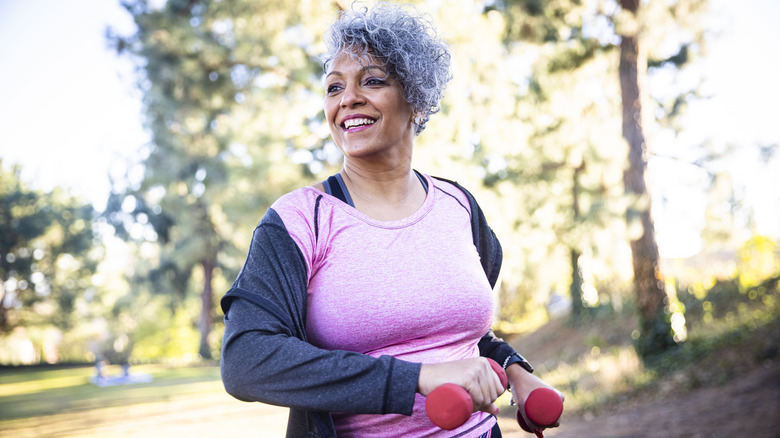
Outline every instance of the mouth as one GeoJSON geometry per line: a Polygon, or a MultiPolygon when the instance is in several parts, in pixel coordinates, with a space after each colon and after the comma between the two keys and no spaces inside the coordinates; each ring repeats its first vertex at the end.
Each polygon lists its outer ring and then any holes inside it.
{"type": "Polygon", "coordinates": [[[343,121],[340,126],[347,132],[353,132],[365,129],[373,125],[376,121],[375,119],[366,117],[357,117],[355,118],[350,118],[343,121]]]}

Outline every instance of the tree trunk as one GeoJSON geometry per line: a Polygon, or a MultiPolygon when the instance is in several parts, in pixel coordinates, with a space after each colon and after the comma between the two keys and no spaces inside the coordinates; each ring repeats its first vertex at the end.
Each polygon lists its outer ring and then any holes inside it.
{"type": "Polygon", "coordinates": [[[208,340],[210,334],[213,326],[213,311],[214,303],[212,283],[215,264],[212,260],[203,260],[202,265],[204,272],[204,280],[203,289],[201,295],[202,308],[199,323],[199,330],[201,334],[199,352],[200,356],[204,359],[212,359],[211,349],[208,340]]]}
{"type": "MultiPolygon", "coordinates": [[[[571,307],[571,314],[574,319],[580,318],[584,314],[583,292],[582,288],[584,281],[582,270],[579,262],[583,252],[573,247],[570,250],[570,258],[572,273],[570,288],[571,307]]],[[[579,198],[580,194],[580,187],[579,180],[580,174],[586,169],[584,160],[578,167],[574,169],[572,180],[572,204],[573,218],[575,226],[579,226],[581,217],[579,198]]]]}
{"type": "MultiPolygon", "coordinates": [[[[641,85],[640,76],[646,69],[646,60],[642,54],[637,35],[623,35],[620,47],[620,63],[619,68],[622,102],[622,132],[629,145],[629,166],[624,175],[624,182],[627,193],[635,196],[638,201],[627,210],[627,219],[630,229],[639,225],[642,232],[637,239],[630,242],[632,252],[635,288],[640,319],[640,337],[637,346],[640,355],[647,357],[663,351],[674,343],[671,327],[664,310],[666,295],[659,263],[660,258],[655,236],[651,212],[650,195],[646,186],[645,173],[647,166],[647,148],[642,123],[641,85]]],[[[621,6],[635,15],[638,8],[638,0],[621,0],[621,6]]]]}
{"type": "Polygon", "coordinates": [[[582,293],[583,280],[581,268],[579,264],[579,260],[582,254],[577,250],[572,248],[570,251],[570,257],[572,272],[572,276],[570,288],[571,306],[571,315],[575,320],[581,317],[584,312],[584,307],[582,293]]]}
{"type": "Polygon", "coordinates": [[[5,293],[3,287],[2,282],[0,282],[0,335],[4,335],[10,332],[10,326],[8,318],[8,310],[3,304],[4,299],[5,297],[5,293]]]}

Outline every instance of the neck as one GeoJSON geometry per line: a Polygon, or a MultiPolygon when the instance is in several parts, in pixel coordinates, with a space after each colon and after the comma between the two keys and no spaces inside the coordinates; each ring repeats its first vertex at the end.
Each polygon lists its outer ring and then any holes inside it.
{"type": "Polygon", "coordinates": [[[425,191],[411,167],[411,162],[404,165],[379,169],[362,167],[345,160],[345,164],[340,172],[343,178],[357,209],[362,212],[376,219],[383,220],[391,220],[400,219],[409,215],[416,211],[425,200],[425,191]]]}

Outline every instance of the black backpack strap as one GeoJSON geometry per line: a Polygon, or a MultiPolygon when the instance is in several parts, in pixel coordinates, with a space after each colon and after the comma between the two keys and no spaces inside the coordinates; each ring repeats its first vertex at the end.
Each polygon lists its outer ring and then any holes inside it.
{"type": "Polygon", "coordinates": [[[320,195],[316,198],[315,202],[314,213],[314,224],[315,238],[315,242],[319,241],[318,240],[319,228],[319,210],[320,202],[323,196],[324,195],[320,195]]]}
{"type": "Polygon", "coordinates": [[[326,181],[323,181],[324,192],[337,198],[351,206],[354,207],[354,204],[348,192],[344,183],[339,174],[331,175],[326,181]]]}
{"type": "Polygon", "coordinates": [[[335,175],[331,175],[327,180],[322,183],[325,189],[325,192],[339,199],[344,202],[346,202],[345,196],[335,175]]]}
{"type": "Polygon", "coordinates": [[[422,175],[421,173],[416,170],[414,170],[414,172],[418,178],[422,185],[426,193],[426,195],[429,191],[428,183],[426,179],[422,175]]]}

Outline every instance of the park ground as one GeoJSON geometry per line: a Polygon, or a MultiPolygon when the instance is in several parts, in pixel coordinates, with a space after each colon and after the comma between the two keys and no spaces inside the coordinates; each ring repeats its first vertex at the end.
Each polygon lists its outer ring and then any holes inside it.
{"type": "MultiPolygon", "coordinates": [[[[601,367],[591,366],[596,372],[576,375],[580,388],[555,383],[568,395],[560,428],[547,430],[544,435],[551,438],[651,438],[655,437],[718,438],[780,438],[780,361],[777,355],[780,338],[780,325],[776,319],[763,326],[744,328],[742,333],[722,335],[706,348],[693,348],[693,353],[682,351],[656,369],[649,369],[636,360],[601,359],[601,367]],[[610,373],[620,375],[618,379],[598,378],[610,373]],[[600,394],[591,399],[579,392],[600,394]],[[598,385],[607,386],[603,391],[594,388],[598,385]],[[626,369],[622,376],[620,368],[626,369]]],[[[581,356],[593,341],[594,333],[605,333],[605,329],[597,324],[584,329],[558,320],[543,327],[544,335],[539,332],[519,337],[512,342],[520,352],[524,346],[539,352],[543,362],[567,350],[569,357],[581,356]]],[[[513,418],[514,409],[499,416],[504,438],[533,437],[517,428],[513,418]]],[[[601,351],[612,348],[620,351],[617,356],[626,355],[618,346],[602,347],[601,351]]],[[[547,373],[555,381],[555,371],[547,373]]]]}
{"type": "MultiPolygon", "coordinates": [[[[700,326],[711,335],[690,340],[687,345],[649,367],[639,360],[625,339],[636,322],[628,318],[606,315],[577,325],[565,320],[553,320],[532,333],[509,335],[505,338],[532,359],[540,375],[567,394],[566,408],[559,428],[546,431],[545,436],[553,438],[598,437],[732,437],[771,438],[780,436],[780,325],[777,318],[733,320],[728,329],[700,326]]],[[[65,367],[0,368],[0,437],[190,437],[284,437],[287,412],[284,408],[237,401],[224,393],[216,364],[179,366],[149,364],[132,366],[131,373],[151,374],[154,381],[129,385],[99,387],[89,382],[95,368],[87,366],[65,367]]],[[[520,430],[513,418],[515,407],[508,406],[506,397],[499,400],[502,434],[508,438],[534,437],[520,430]]],[[[122,370],[112,366],[107,373],[118,374],[122,370]]]]}

